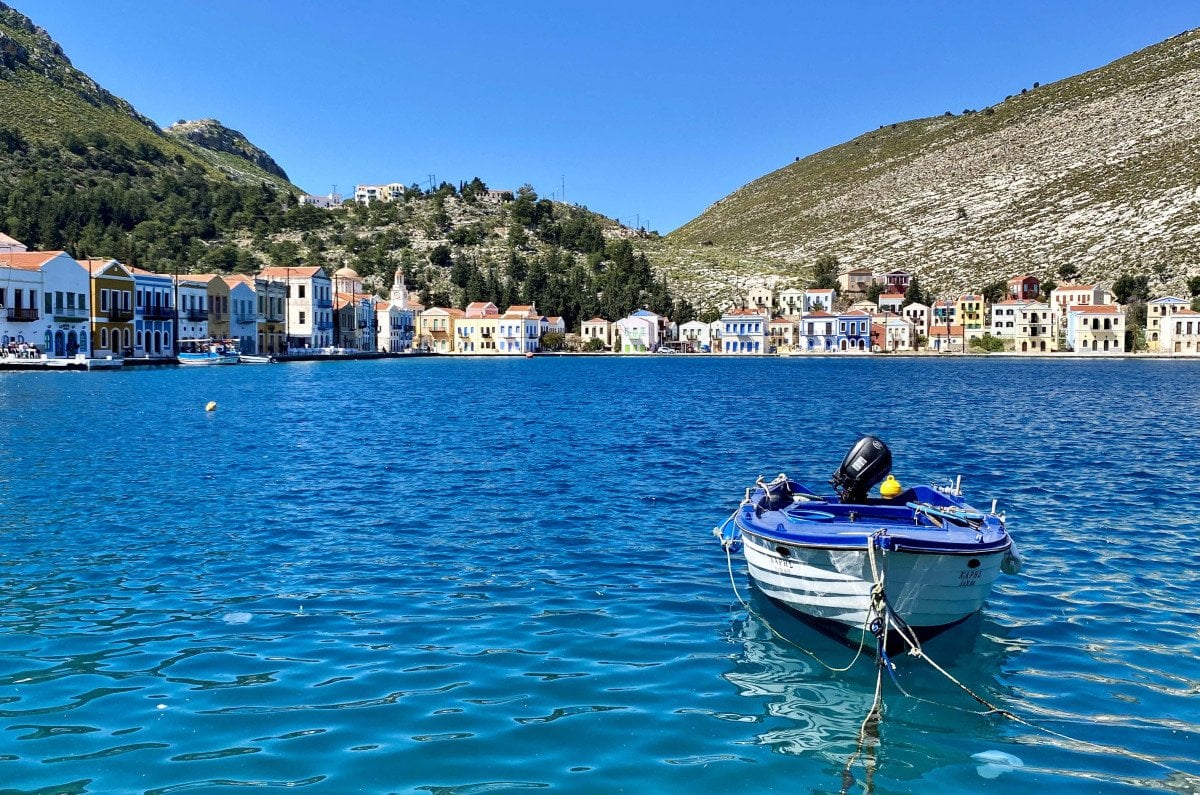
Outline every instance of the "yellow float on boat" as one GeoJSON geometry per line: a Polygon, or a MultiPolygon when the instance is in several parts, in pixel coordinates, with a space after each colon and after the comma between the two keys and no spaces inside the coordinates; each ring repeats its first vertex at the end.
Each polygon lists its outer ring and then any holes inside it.
{"type": "Polygon", "coordinates": [[[885,498],[893,498],[899,495],[902,491],[902,486],[893,475],[889,474],[879,488],[881,496],[885,498]]]}

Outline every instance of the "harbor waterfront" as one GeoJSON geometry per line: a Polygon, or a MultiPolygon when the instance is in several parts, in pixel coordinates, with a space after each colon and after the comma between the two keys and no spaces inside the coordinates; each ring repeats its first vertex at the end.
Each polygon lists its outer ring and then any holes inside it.
{"type": "Polygon", "coordinates": [[[538,790],[572,793],[1026,792],[1037,786],[1063,793],[1198,792],[1200,641],[1192,595],[1200,562],[1195,478],[1200,366],[1194,361],[945,357],[539,357],[428,357],[260,367],[124,368],[102,375],[0,372],[0,398],[6,408],[0,510],[0,792],[145,793],[268,791],[465,794],[538,790]],[[1026,561],[1022,573],[999,579],[980,615],[925,644],[929,655],[977,694],[1056,736],[983,709],[919,659],[897,657],[896,685],[884,676],[884,714],[867,759],[844,774],[873,694],[876,670],[867,657],[843,674],[825,670],[800,647],[841,666],[854,652],[783,613],[753,590],[740,556],[729,561],[711,531],[737,506],[737,489],[762,474],[821,484],[861,432],[887,440],[904,486],[962,476],[966,497],[981,505],[995,498],[1026,561]],[[1022,763],[988,779],[980,761],[1008,755],[1022,763]]]}

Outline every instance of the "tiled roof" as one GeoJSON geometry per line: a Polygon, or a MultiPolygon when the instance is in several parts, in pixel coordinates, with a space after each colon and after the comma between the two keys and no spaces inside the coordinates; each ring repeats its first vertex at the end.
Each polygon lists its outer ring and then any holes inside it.
{"type": "Polygon", "coordinates": [[[1118,314],[1119,310],[1116,305],[1108,304],[1102,304],[1098,305],[1073,305],[1067,308],[1069,312],[1076,312],[1088,314],[1118,314]]]}
{"type": "Polygon", "coordinates": [[[315,276],[324,274],[323,268],[319,266],[298,266],[289,268],[277,266],[272,266],[262,270],[259,275],[264,277],[273,278],[311,278],[315,276]]]}
{"type": "Polygon", "coordinates": [[[47,261],[65,252],[57,251],[17,252],[0,254],[0,267],[9,267],[20,270],[38,271],[47,261]]]}
{"type": "Polygon", "coordinates": [[[947,328],[945,325],[936,325],[931,327],[929,336],[948,337],[962,336],[963,332],[963,326],[959,325],[952,325],[947,328]]]}
{"type": "Polygon", "coordinates": [[[8,245],[23,246],[24,244],[17,240],[1,232],[0,233],[0,245],[8,245]]]}
{"type": "Polygon", "coordinates": [[[1080,291],[1084,290],[1091,291],[1095,289],[1095,285],[1063,285],[1055,288],[1054,292],[1075,291],[1080,291]]]}
{"type": "Polygon", "coordinates": [[[608,323],[610,322],[601,317],[593,317],[593,318],[585,322],[590,324],[595,323],[608,323]]]}

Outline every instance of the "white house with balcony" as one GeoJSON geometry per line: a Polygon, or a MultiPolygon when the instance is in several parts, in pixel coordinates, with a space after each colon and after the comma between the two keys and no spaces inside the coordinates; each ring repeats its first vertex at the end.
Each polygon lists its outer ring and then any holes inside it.
{"type": "Polygon", "coordinates": [[[803,291],[802,310],[799,314],[808,314],[813,312],[822,311],[830,313],[834,313],[834,304],[837,298],[837,292],[833,289],[810,288],[803,291]]]}
{"type": "Polygon", "coordinates": [[[915,302],[902,307],[900,314],[914,324],[914,332],[928,338],[931,319],[931,308],[924,304],[915,302]]]}
{"type": "Polygon", "coordinates": [[[655,351],[662,344],[661,323],[660,316],[645,309],[641,309],[615,322],[616,333],[621,353],[647,353],[655,351]]]}
{"type": "Polygon", "coordinates": [[[798,288],[793,287],[781,290],[777,298],[777,307],[779,314],[786,316],[798,316],[804,313],[804,300],[805,290],[798,288]]]}
{"type": "Polygon", "coordinates": [[[196,350],[201,342],[210,338],[208,319],[208,303],[209,299],[207,282],[188,279],[187,275],[173,277],[178,303],[178,336],[177,340],[178,350],[196,350]]]}
{"type": "Polygon", "coordinates": [[[1159,352],[1186,355],[1200,355],[1200,314],[1188,307],[1184,307],[1172,312],[1169,318],[1163,320],[1160,327],[1159,352]]]}
{"type": "Polygon", "coordinates": [[[769,314],[752,309],[734,309],[723,314],[721,318],[722,330],[721,329],[722,352],[729,354],[748,355],[765,355],[769,350],[769,314]]]}
{"type": "Polygon", "coordinates": [[[321,266],[307,266],[287,267],[273,266],[263,270],[259,275],[263,278],[283,281],[286,287],[287,299],[285,326],[289,349],[318,349],[332,346],[334,337],[332,286],[330,278],[321,266]]]}
{"type": "Polygon", "coordinates": [[[228,286],[230,291],[229,304],[230,313],[229,317],[230,337],[237,340],[240,352],[247,354],[260,353],[257,349],[258,326],[257,297],[254,280],[246,276],[221,277],[228,286]]]}
{"type": "Polygon", "coordinates": [[[710,324],[695,319],[679,326],[679,338],[685,352],[711,352],[713,349],[710,324]]]}
{"type": "Polygon", "coordinates": [[[541,318],[534,305],[513,305],[496,320],[497,336],[497,347],[500,353],[515,354],[531,353],[540,350],[541,318]]]}
{"type": "Polygon", "coordinates": [[[88,297],[90,290],[88,270],[63,251],[30,252],[11,238],[0,236],[0,246],[7,244],[8,250],[0,254],[0,357],[12,343],[38,346],[38,354],[51,358],[64,358],[87,352],[89,328],[88,297]]]}
{"type": "Polygon", "coordinates": [[[798,332],[797,350],[806,353],[827,353],[834,352],[839,347],[838,330],[838,316],[822,310],[805,314],[799,321],[798,332]]]}
{"type": "Polygon", "coordinates": [[[1066,344],[1071,351],[1078,354],[1097,355],[1116,355],[1124,353],[1125,317],[1124,308],[1113,304],[1068,306],[1067,308],[1066,344]]]}
{"type": "Polygon", "coordinates": [[[1149,352],[1170,352],[1173,344],[1163,347],[1161,338],[1163,333],[1164,324],[1170,320],[1174,313],[1190,308],[1189,302],[1175,296],[1165,296],[1151,300],[1146,303],[1147,312],[1146,335],[1147,348],[1149,352]]]}

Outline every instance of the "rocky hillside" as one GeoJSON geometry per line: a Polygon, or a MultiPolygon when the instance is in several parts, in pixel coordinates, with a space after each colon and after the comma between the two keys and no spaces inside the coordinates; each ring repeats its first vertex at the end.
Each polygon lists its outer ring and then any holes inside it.
{"type": "MultiPolygon", "coordinates": [[[[46,31],[0,0],[0,139],[0,178],[19,176],[26,170],[22,162],[5,162],[15,149],[41,146],[50,154],[60,153],[65,169],[86,174],[95,164],[76,160],[103,149],[118,159],[140,158],[146,176],[199,165],[210,177],[245,183],[264,183],[294,193],[284,171],[242,135],[212,122],[195,122],[178,135],[168,135],[126,101],[110,93],[77,68],[46,31]]],[[[110,159],[102,152],[100,160],[110,159]]]]}
{"type": "Polygon", "coordinates": [[[1184,277],[1200,273],[1200,31],[1192,30],[1088,73],[1043,86],[1015,87],[1012,95],[976,110],[887,125],[764,176],[723,199],[671,235],[657,257],[694,298],[715,293],[730,276],[803,283],[816,256],[833,253],[844,267],[906,268],[920,275],[925,284],[944,289],[972,287],[1025,271],[1052,278],[1065,263],[1076,265],[1084,279],[1108,282],[1122,273],[1150,274],[1153,289],[1181,290],[1184,277]]]}
{"type": "Polygon", "coordinates": [[[194,121],[181,121],[167,128],[166,133],[189,145],[216,167],[225,170],[233,175],[248,178],[264,173],[277,178],[284,185],[291,183],[286,173],[269,154],[250,142],[242,133],[224,126],[214,118],[194,121]]]}

